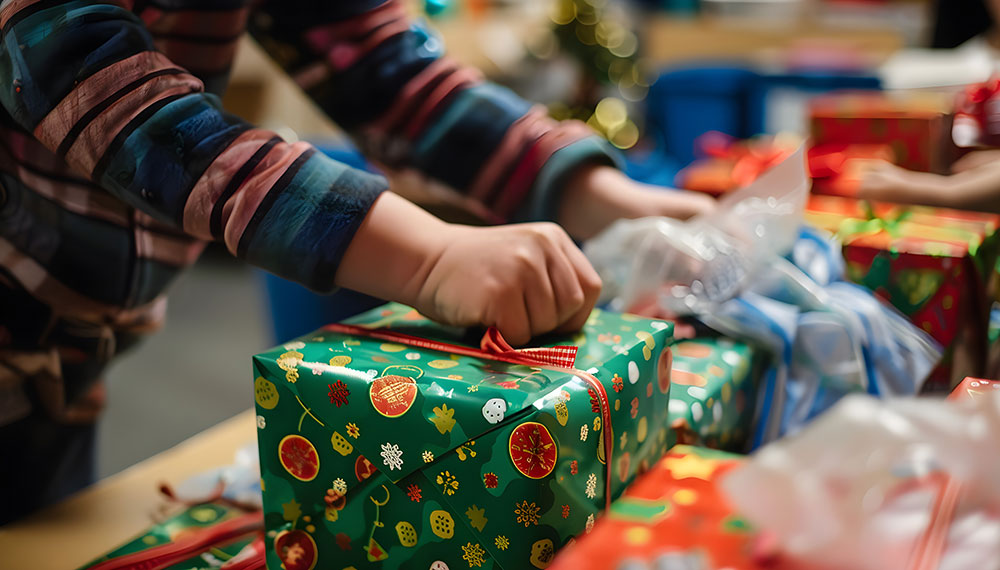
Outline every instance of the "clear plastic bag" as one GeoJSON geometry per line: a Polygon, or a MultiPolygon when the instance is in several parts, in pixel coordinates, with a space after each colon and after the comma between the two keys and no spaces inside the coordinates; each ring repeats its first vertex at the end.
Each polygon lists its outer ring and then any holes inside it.
{"type": "Polygon", "coordinates": [[[780,551],[813,567],[864,570],[900,569],[983,570],[1000,569],[1000,457],[1000,395],[994,394],[962,403],[923,399],[898,399],[882,401],[863,395],[849,396],[799,434],[762,448],[743,466],[724,477],[722,486],[732,505],[755,526],[775,539],[780,551]]]}
{"type": "Polygon", "coordinates": [[[775,256],[783,256],[791,249],[797,237],[809,188],[802,148],[789,158],[765,173],[752,184],[721,199],[719,206],[712,212],[685,222],[666,218],[649,218],[638,220],[621,220],[584,245],[584,250],[604,280],[603,301],[625,310],[654,301],[666,311],[679,315],[699,313],[735,296],[775,256]]]}
{"type": "Polygon", "coordinates": [[[753,447],[797,431],[847,393],[864,392],[879,395],[915,395],[942,354],[933,340],[863,288],[843,281],[844,263],[839,245],[829,235],[800,227],[809,185],[801,149],[760,177],[753,184],[724,198],[717,211],[686,222],[660,218],[620,221],[583,247],[604,282],[605,301],[613,308],[658,317],[693,316],[716,331],[766,349],[774,358],[761,383],[753,429],[753,447]]]}

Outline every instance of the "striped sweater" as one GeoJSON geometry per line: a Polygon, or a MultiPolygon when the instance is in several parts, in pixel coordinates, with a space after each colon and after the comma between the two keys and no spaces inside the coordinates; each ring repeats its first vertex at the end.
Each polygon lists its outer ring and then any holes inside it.
{"type": "Polygon", "coordinates": [[[265,1],[251,7],[247,0],[130,0],[108,1],[4,0],[0,6],[0,334],[0,426],[4,416],[4,387],[41,372],[84,386],[98,376],[104,363],[136,334],[155,328],[163,316],[164,290],[179,271],[193,263],[209,240],[221,241],[236,257],[319,291],[331,291],[338,262],[374,200],[386,187],[385,180],[329,159],[304,142],[290,143],[223,111],[218,97],[224,88],[239,37],[248,29],[329,115],[355,137],[362,149],[389,166],[414,168],[467,194],[489,210],[496,221],[551,218],[561,179],[583,161],[612,161],[608,147],[579,123],[555,123],[540,109],[443,56],[440,40],[409,20],[396,0],[265,1]],[[42,365],[17,364],[14,357],[49,355],[42,365]]]}

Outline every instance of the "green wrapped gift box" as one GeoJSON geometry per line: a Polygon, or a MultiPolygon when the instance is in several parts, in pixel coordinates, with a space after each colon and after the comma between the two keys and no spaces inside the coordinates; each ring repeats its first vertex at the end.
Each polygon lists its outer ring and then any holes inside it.
{"type": "Polygon", "coordinates": [[[672,389],[670,395],[670,443],[698,445],[738,452],[746,452],[755,408],[758,382],[764,361],[759,351],[742,342],[716,337],[699,337],[678,341],[673,347],[672,389]]]}
{"type": "Polygon", "coordinates": [[[195,570],[226,567],[238,567],[236,563],[244,560],[248,563],[259,558],[260,551],[252,544],[259,534],[260,514],[255,515],[223,502],[215,502],[190,506],[182,512],[154,525],[134,539],[84,566],[80,570],[109,567],[120,568],[162,568],[166,570],[195,570]]]}
{"type": "Polygon", "coordinates": [[[253,358],[265,519],[269,531],[268,566],[288,570],[362,568],[377,562],[385,569],[544,568],[563,544],[592,525],[595,518],[627,484],[667,451],[672,324],[595,311],[580,334],[560,340],[578,347],[573,369],[558,363],[567,350],[511,352],[495,340],[490,350],[477,349],[458,331],[432,324],[407,307],[391,304],[352,319],[348,325],[332,325],[253,358]]]}

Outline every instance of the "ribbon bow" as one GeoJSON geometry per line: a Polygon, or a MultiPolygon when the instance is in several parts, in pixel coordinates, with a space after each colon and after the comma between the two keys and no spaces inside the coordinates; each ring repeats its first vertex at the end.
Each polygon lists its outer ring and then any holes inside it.
{"type": "Polygon", "coordinates": [[[904,209],[899,211],[891,218],[879,216],[868,202],[863,202],[865,213],[865,219],[853,218],[847,218],[841,222],[836,235],[841,239],[853,236],[867,234],[874,234],[884,231],[894,238],[903,236],[902,225],[911,215],[911,211],[904,209]]]}
{"type": "Polygon", "coordinates": [[[513,349],[502,336],[496,327],[490,327],[481,340],[480,346],[483,351],[500,356],[517,359],[523,359],[538,364],[556,366],[564,368],[575,368],[575,362],[578,350],[577,346],[560,346],[537,348],[513,349]]]}
{"type": "Polygon", "coordinates": [[[995,77],[986,82],[967,86],[961,97],[960,106],[963,103],[974,105],[978,105],[983,103],[1000,91],[1000,78],[995,77]]]}
{"type": "Polygon", "coordinates": [[[706,156],[726,160],[732,162],[731,179],[736,187],[743,187],[750,184],[766,171],[789,157],[796,149],[779,145],[770,140],[740,141],[731,136],[720,132],[710,131],[697,138],[695,144],[697,149],[706,156]]]}

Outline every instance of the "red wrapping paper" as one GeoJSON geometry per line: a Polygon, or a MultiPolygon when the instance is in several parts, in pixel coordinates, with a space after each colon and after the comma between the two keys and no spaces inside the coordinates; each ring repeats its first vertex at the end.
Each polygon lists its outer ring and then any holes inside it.
{"type": "Polygon", "coordinates": [[[817,97],[810,103],[810,127],[813,146],[832,144],[854,145],[884,144],[892,149],[894,163],[911,170],[945,173],[953,155],[950,140],[950,117],[951,103],[944,97],[929,94],[919,96],[895,97],[878,93],[846,93],[817,97]]]}
{"type": "Polygon", "coordinates": [[[741,456],[681,445],[675,447],[626,491],[612,506],[608,514],[601,518],[591,532],[560,552],[548,570],[624,570],[638,563],[650,568],[723,568],[737,570],[791,568],[789,564],[764,554],[758,537],[747,522],[734,513],[718,486],[719,479],[746,459],[741,456]],[[659,566],[665,559],[670,560],[674,565],[659,566]]]}

